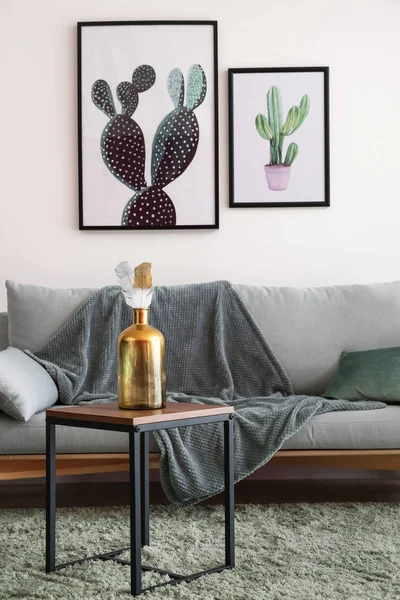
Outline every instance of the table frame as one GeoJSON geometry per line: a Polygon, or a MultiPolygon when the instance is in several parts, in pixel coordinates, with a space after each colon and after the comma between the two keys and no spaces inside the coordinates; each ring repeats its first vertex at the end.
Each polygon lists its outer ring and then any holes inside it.
{"type": "Polygon", "coordinates": [[[144,592],[168,585],[173,585],[194,580],[202,576],[233,568],[235,563],[234,520],[234,484],[233,413],[225,413],[209,416],[195,416],[183,419],[137,425],[126,425],[61,417],[46,416],[46,572],[48,573],[90,560],[111,560],[131,567],[131,595],[137,596],[144,592]],[[145,545],[149,545],[149,432],[154,431],[217,422],[224,422],[224,467],[225,489],[225,563],[190,575],[183,575],[141,564],[141,548],[145,545]],[[56,425],[115,431],[129,433],[130,510],[130,546],[128,547],[56,565],[56,425]],[[152,571],[171,577],[169,581],[147,587],[142,590],[141,571],[152,571]],[[131,553],[130,562],[117,557],[129,548],[131,553]]]}

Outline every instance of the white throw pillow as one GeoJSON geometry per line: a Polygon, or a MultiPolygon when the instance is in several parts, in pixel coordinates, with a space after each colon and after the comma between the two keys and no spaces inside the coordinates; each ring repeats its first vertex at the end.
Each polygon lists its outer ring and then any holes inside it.
{"type": "Polygon", "coordinates": [[[28,421],[34,414],[52,406],[58,400],[58,390],[53,380],[42,366],[22,351],[13,347],[9,347],[5,350],[0,352],[0,409],[17,420],[28,421]]]}

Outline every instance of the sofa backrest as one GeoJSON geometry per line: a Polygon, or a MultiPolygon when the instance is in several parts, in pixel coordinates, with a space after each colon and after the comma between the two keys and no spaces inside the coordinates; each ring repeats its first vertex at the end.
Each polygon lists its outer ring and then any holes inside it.
{"type": "MultiPolygon", "coordinates": [[[[242,285],[233,285],[253,316],[266,340],[286,370],[291,380],[295,393],[321,395],[338,368],[341,352],[400,346],[400,282],[361,285],[321,287],[317,288],[265,287],[242,285]]],[[[51,302],[62,314],[58,315],[60,327],[74,310],[75,295],[66,289],[64,301],[51,302]]],[[[23,329],[27,329],[31,313],[23,314],[24,302],[20,308],[16,302],[10,316],[23,329]]],[[[8,347],[8,313],[0,313],[0,351],[8,347]]],[[[43,296],[43,288],[39,288],[35,302],[28,303],[38,308],[40,297],[44,303],[48,301],[47,295],[43,296]]],[[[19,296],[27,303],[27,295],[25,287],[19,296]]],[[[45,326],[55,326],[49,317],[45,326]]],[[[93,290],[74,290],[88,294],[93,290]]]]}
{"type": "Polygon", "coordinates": [[[400,281],[366,285],[337,286],[316,288],[264,287],[241,285],[234,286],[254,318],[271,348],[281,362],[290,377],[295,392],[319,395],[323,393],[327,384],[338,369],[341,352],[400,346],[400,281]]]}
{"type": "Polygon", "coordinates": [[[0,313],[0,351],[6,349],[8,346],[8,322],[7,313],[3,312],[4,313],[0,313]]]}

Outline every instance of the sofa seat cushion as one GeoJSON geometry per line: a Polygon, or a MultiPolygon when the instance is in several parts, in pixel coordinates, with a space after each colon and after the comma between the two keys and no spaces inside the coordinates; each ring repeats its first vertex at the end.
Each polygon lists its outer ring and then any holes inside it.
{"type": "MultiPolygon", "coordinates": [[[[393,449],[400,448],[400,405],[389,405],[385,409],[366,411],[339,411],[313,417],[300,431],[285,443],[283,449],[289,450],[348,449],[393,449]]],[[[17,421],[0,412],[0,454],[40,454],[45,452],[45,412],[35,414],[28,422],[17,421]]],[[[59,426],[57,430],[57,451],[61,453],[115,453],[128,451],[127,434],[121,433],[59,426]]],[[[159,452],[158,447],[152,435],[150,435],[150,452],[159,452]]]]}
{"type": "MultiPolygon", "coordinates": [[[[57,426],[56,431],[56,448],[58,453],[109,453],[128,452],[128,437],[126,433],[73,427],[57,426]]],[[[27,422],[17,421],[4,413],[0,412],[0,454],[41,454],[45,452],[45,411],[36,414],[27,422]]],[[[150,452],[159,452],[158,446],[151,434],[149,438],[150,452]]],[[[65,407],[59,406],[54,406],[55,409],[65,407]]]]}
{"type": "Polygon", "coordinates": [[[349,449],[353,450],[372,449],[400,449],[400,405],[390,405],[381,410],[358,411],[338,411],[315,416],[295,435],[286,442],[283,449],[289,450],[320,450],[349,449]]]}

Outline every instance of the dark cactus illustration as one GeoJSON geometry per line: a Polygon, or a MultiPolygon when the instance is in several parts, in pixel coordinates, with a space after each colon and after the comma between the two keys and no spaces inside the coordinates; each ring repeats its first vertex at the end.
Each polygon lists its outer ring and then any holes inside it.
{"type": "Polygon", "coordinates": [[[194,110],[203,102],[206,92],[206,81],[203,69],[198,65],[194,65],[189,69],[186,108],[183,104],[184,98],[184,80],[180,69],[175,69],[170,73],[168,81],[168,92],[176,108],[165,117],[158,127],[153,143],[152,162],[152,184],[163,187],[181,175],[186,169],[194,158],[197,149],[199,138],[199,126],[194,110]]]}
{"type": "Polygon", "coordinates": [[[172,201],[165,191],[157,186],[151,186],[142,192],[139,192],[131,198],[125,207],[123,212],[121,224],[132,228],[172,226],[176,225],[176,216],[175,207],[172,201]]]}
{"type": "Polygon", "coordinates": [[[146,65],[140,65],[133,73],[131,82],[125,81],[120,83],[117,88],[117,96],[122,108],[121,114],[116,113],[112,92],[107,82],[103,80],[97,80],[92,87],[92,100],[97,107],[111,119],[104,129],[101,138],[101,151],[104,162],[112,174],[119,180],[131,189],[136,191],[146,187],[145,172],[145,147],[143,133],[140,126],[131,118],[139,103],[139,94],[149,89],[155,82],[155,73],[153,67],[146,65]]]}
{"type": "Polygon", "coordinates": [[[151,66],[143,65],[135,70],[131,82],[123,82],[118,85],[117,94],[123,109],[121,115],[116,115],[111,91],[107,83],[102,80],[95,81],[92,92],[92,99],[96,106],[111,118],[103,132],[101,142],[103,160],[113,175],[136,192],[124,207],[121,226],[134,228],[149,227],[170,227],[176,225],[176,213],[174,204],[163,188],[183,174],[193,160],[197,150],[199,139],[199,125],[194,111],[203,101],[206,95],[207,87],[205,73],[200,65],[192,65],[189,70],[187,82],[186,102],[184,106],[185,84],[182,72],[176,68],[171,71],[168,78],[168,91],[175,108],[162,120],[157,129],[153,141],[151,163],[151,184],[148,188],[144,175],[145,167],[145,143],[141,128],[131,117],[138,104],[138,93],[149,89],[155,81],[155,73],[151,66]]]}
{"type": "Polygon", "coordinates": [[[201,65],[193,65],[189,68],[186,99],[186,106],[184,106],[185,85],[182,72],[176,68],[171,71],[168,78],[168,91],[175,108],[160,123],[155,134],[153,142],[151,165],[151,186],[146,190],[138,192],[127,204],[123,212],[122,225],[131,227],[172,226],[176,225],[176,214],[174,204],[163,188],[183,174],[195,156],[199,140],[199,126],[194,111],[204,100],[206,93],[206,78],[201,65]]]}

